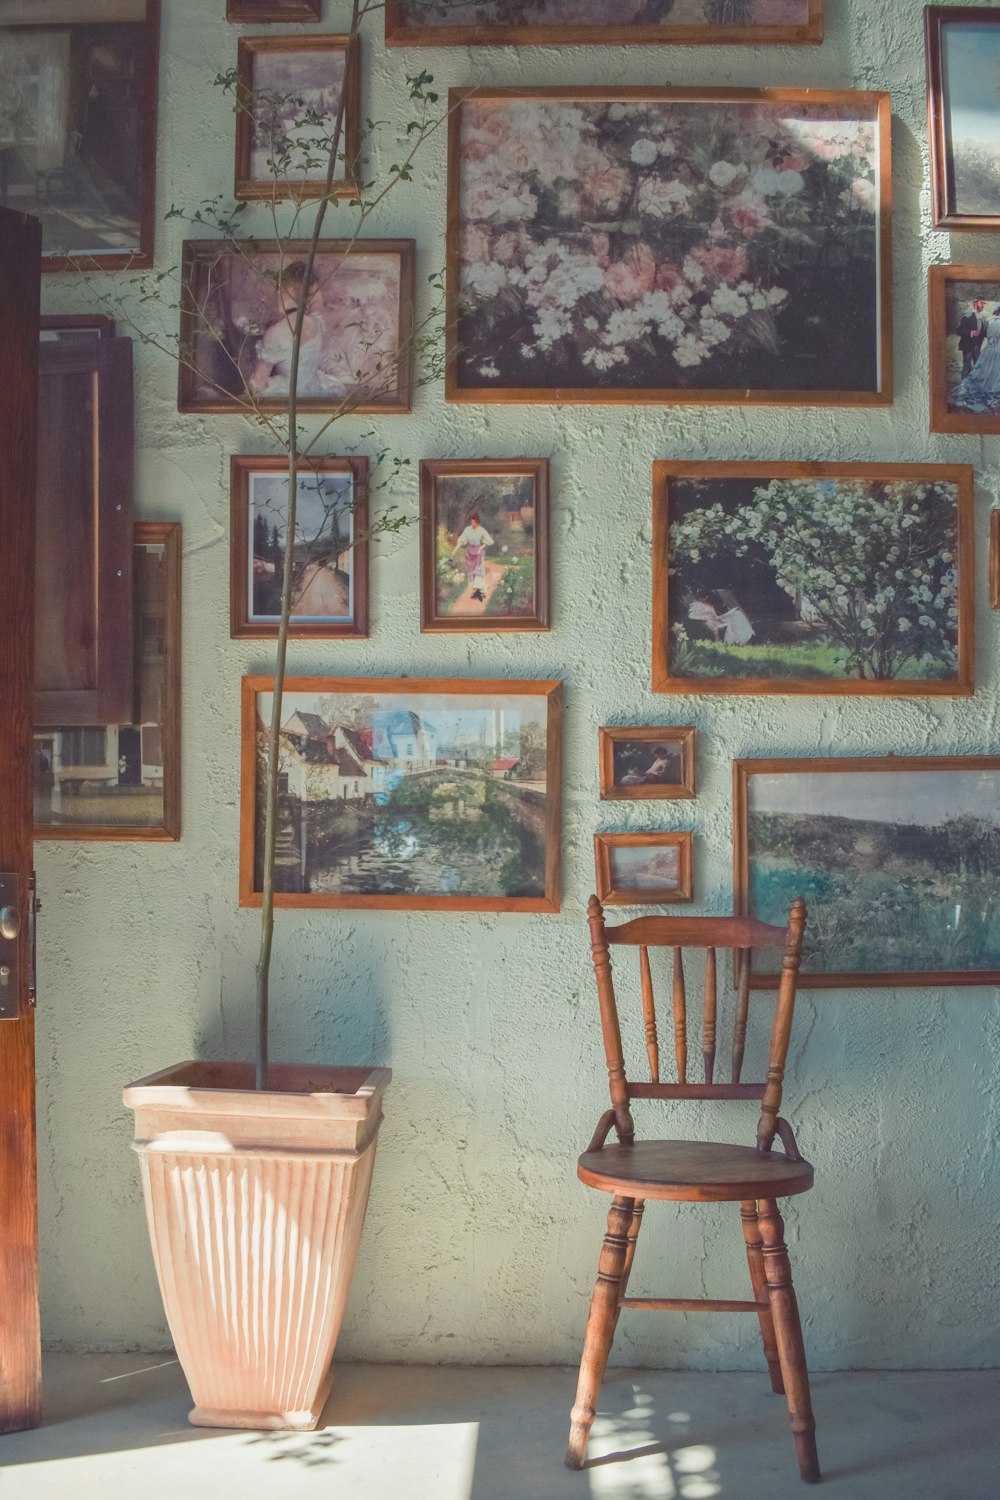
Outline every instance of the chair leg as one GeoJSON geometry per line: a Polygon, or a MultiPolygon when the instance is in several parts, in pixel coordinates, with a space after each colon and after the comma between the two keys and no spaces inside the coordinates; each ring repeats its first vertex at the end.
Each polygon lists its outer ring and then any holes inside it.
{"type": "Polygon", "coordinates": [[[788,1403],[790,1423],[795,1441],[801,1477],[807,1482],[818,1482],[820,1474],[815,1438],[815,1422],[811,1406],[808,1376],[801,1327],[788,1254],[784,1241],[784,1224],[775,1200],[762,1200],[758,1206],[758,1223],[762,1240],[764,1265],[779,1359],[788,1403]]]}
{"type": "MultiPolygon", "coordinates": [[[[741,1202],[740,1212],[752,1287],[755,1301],[769,1303],[769,1295],[764,1265],[763,1246],[759,1228],[757,1204],[754,1199],[741,1202]]],[[[758,1314],[761,1333],[772,1389],[776,1394],[783,1395],[785,1391],[778,1353],[772,1314],[769,1307],[758,1314]]]]}
{"type": "Polygon", "coordinates": [[[619,1304],[616,1314],[616,1324],[621,1308],[621,1301],[626,1295],[635,1255],[639,1233],[641,1228],[645,1204],[645,1200],[637,1199],[633,1201],[632,1216],[628,1232],[628,1240],[624,1267],[621,1280],[619,1294],[619,1304]]]}
{"type": "Polygon", "coordinates": [[[584,1465],[589,1432],[596,1414],[596,1403],[611,1347],[620,1306],[621,1290],[629,1248],[629,1233],[633,1220],[634,1200],[615,1195],[608,1217],[608,1224],[599,1259],[598,1276],[591,1302],[581,1362],[576,1399],[571,1412],[571,1426],[565,1463],[569,1468],[579,1469],[584,1465]]]}

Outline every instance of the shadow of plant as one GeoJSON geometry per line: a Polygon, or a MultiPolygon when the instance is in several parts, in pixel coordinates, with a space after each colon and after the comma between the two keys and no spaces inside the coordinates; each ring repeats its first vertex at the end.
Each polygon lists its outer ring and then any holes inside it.
{"type": "Polygon", "coordinates": [[[266,1456],[269,1461],[293,1460],[305,1467],[329,1466],[336,1463],[337,1459],[331,1450],[345,1440],[332,1430],[322,1430],[315,1433],[306,1434],[283,1432],[257,1434],[248,1440],[250,1445],[266,1444],[271,1450],[266,1456]]]}

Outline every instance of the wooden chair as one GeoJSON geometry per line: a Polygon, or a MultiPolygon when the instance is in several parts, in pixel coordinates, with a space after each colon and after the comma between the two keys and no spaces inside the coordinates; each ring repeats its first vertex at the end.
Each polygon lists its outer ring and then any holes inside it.
{"type": "Polygon", "coordinates": [[[809,1190],[814,1169],[800,1157],[790,1125],[778,1117],[806,916],[805,902],[794,901],[786,930],[743,917],[642,917],[608,929],[597,896],[590,898],[588,915],[612,1105],[600,1120],[589,1147],[579,1159],[578,1176],[586,1185],[614,1194],[588,1321],[565,1463],[582,1469],[598,1396],[621,1309],[745,1311],[757,1313],[773,1391],[786,1394],[802,1479],[812,1483],[820,1479],[803,1339],[777,1198],[809,1190]],[[625,1295],[647,1199],[704,1202],[739,1202],[753,1301],[637,1297],[625,1295]],[[636,1141],[630,1105],[637,1099],[762,1100],[755,1147],[674,1140],[636,1141]],[[751,949],[782,948],[784,953],[771,1034],[766,1083],[741,1083],[749,1005],[751,949]],[[643,1016],[651,1083],[631,1082],[626,1075],[608,945],[638,946],[643,1016]],[[649,948],[673,949],[672,1006],[677,1083],[660,1082],[659,1050],[649,948]],[[715,1083],[718,976],[716,950],[734,950],[737,978],[730,1083],[715,1083]],[[687,1016],[683,948],[705,949],[702,1042],[704,1082],[688,1082],[687,1016]],[[613,1125],[618,1143],[605,1144],[613,1125]],[[772,1150],[777,1135],[784,1151],[772,1150]]]}

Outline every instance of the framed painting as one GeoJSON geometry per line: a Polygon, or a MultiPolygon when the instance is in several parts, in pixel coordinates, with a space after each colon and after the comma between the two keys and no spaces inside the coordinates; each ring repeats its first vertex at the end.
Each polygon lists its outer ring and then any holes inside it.
{"type": "Polygon", "coordinates": [[[660,692],[968,696],[974,691],[974,481],[971,466],[918,464],[676,463],[654,463],[653,568],[653,689],[660,692]]]}
{"type": "Polygon", "coordinates": [[[0,204],[42,221],[44,270],[103,270],[152,267],[154,244],[156,141],[160,0],[5,0],[0,19],[0,204]]]}
{"type": "Polygon", "coordinates": [[[692,726],[606,726],[599,728],[600,794],[602,800],[687,799],[696,797],[696,729],[692,726]]]}
{"type": "Polygon", "coordinates": [[[427,0],[386,0],[385,39],[388,46],[548,45],[709,44],[775,44],[818,43],[823,40],[824,0],[678,0],[597,0],[427,0]]]}
{"type": "Polygon", "coordinates": [[[180,412],[282,411],[286,408],[295,315],[304,297],[306,308],[299,370],[300,411],[400,414],[411,410],[412,389],[414,278],[414,241],[405,240],[321,241],[311,285],[303,284],[308,241],[249,241],[237,255],[222,241],[187,241],[183,247],[178,404],[180,412]]]}
{"type": "MultiPolygon", "coordinates": [[[[737,913],[780,922],[794,898],[802,896],[809,907],[800,984],[817,988],[1000,984],[1000,908],[996,900],[996,872],[1000,858],[1000,756],[889,756],[882,758],[742,760],[734,763],[734,887],[737,913]]],[[[781,954],[755,955],[752,982],[759,988],[776,986],[781,954]]]]}
{"type": "Polygon", "coordinates": [[[597,888],[597,894],[603,905],[651,905],[688,903],[693,900],[692,856],[692,833],[685,831],[669,833],[598,833],[594,835],[597,888]]]}
{"type": "Polygon", "coordinates": [[[226,0],[226,20],[235,23],[258,24],[322,20],[322,0],[226,0]]]}
{"type": "MultiPolygon", "coordinates": [[[[301,462],[297,487],[290,638],[367,637],[369,575],[368,459],[363,457],[325,457],[301,462]]],[[[279,626],[282,567],[288,529],[289,474],[287,457],[233,455],[231,459],[231,630],[232,638],[276,638],[279,626]]]]}
{"type": "MultiPolygon", "coordinates": [[[[562,748],[562,684],[557,681],[295,677],[287,680],[282,711],[275,904],[302,907],[557,913],[560,903],[562,748]]],[[[240,880],[240,905],[260,905],[263,816],[258,794],[271,731],[273,678],[243,678],[240,880]]]]}
{"type": "Polygon", "coordinates": [[[1000,609],[1000,510],[993,509],[990,516],[990,547],[989,570],[989,588],[991,608],[995,610],[1000,609]]]}
{"type": "Polygon", "coordinates": [[[549,464],[547,459],[501,460],[423,460],[420,466],[421,546],[421,628],[425,631],[536,631],[549,629],[549,464]]]}
{"type": "Polygon", "coordinates": [[[116,322],[109,316],[97,314],[74,314],[70,315],[42,315],[39,320],[40,338],[42,342],[72,341],[81,338],[111,338],[115,336],[116,322]]]}
{"type": "Polygon", "coordinates": [[[238,42],[235,191],[237,199],[279,200],[324,197],[327,192],[327,164],[337,117],[343,106],[337,168],[330,189],[335,196],[354,197],[358,191],[356,170],[361,137],[359,48],[348,35],[326,35],[241,38],[238,42]]]}
{"type": "Polygon", "coordinates": [[[992,6],[925,6],[925,35],[933,223],[937,228],[996,231],[1000,224],[1000,113],[997,108],[996,77],[1000,64],[1000,15],[992,6]]]}
{"type": "Polygon", "coordinates": [[[458,402],[881,405],[891,403],[890,105],[887,93],[646,87],[543,88],[452,90],[449,115],[447,399],[458,402]]]}
{"type": "Polygon", "coordinates": [[[36,729],[34,739],[34,838],[42,840],[173,841],[180,839],[180,679],[181,523],[138,522],[134,528],[134,704],[131,723],[36,729]]]}
{"type": "Polygon", "coordinates": [[[930,347],[931,430],[940,432],[1000,434],[1000,268],[959,265],[933,265],[928,272],[930,347]]]}

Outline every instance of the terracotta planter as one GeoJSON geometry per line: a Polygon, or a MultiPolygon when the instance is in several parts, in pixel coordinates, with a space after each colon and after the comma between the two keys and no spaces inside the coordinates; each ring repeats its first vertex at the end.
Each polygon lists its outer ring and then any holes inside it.
{"type": "Polygon", "coordinates": [[[140,1157],[148,1227],[160,1288],[175,1348],[196,1403],[188,1418],[195,1425],[267,1429],[316,1427],[331,1384],[330,1366],[357,1257],[372,1174],[383,1094],[392,1074],[386,1069],[280,1066],[270,1069],[270,1089],[255,1093],[250,1064],[191,1061],[141,1080],[124,1089],[124,1104],[135,1112],[135,1149],[140,1157]]]}

